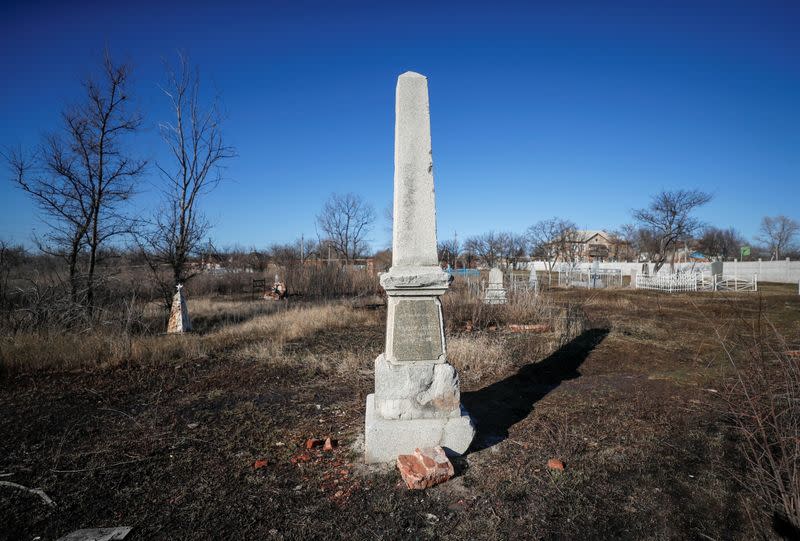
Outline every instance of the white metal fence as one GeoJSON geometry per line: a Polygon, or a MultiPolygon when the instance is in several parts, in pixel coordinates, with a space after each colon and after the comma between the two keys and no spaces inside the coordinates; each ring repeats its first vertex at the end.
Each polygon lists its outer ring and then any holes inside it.
{"type": "Polygon", "coordinates": [[[713,276],[698,272],[685,273],[660,273],[652,276],[646,275],[636,275],[635,287],[638,289],[653,290],[669,292],[702,291],[750,291],[754,292],[758,290],[758,275],[753,275],[752,279],[735,276],[713,276]]]}
{"type": "Polygon", "coordinates": [[[563,265],[558,270],[558,285],[561,287],[581,287],[593,289],[597,288],[622,287],[622,273],[621,269],[597,268],[563,265]]]}
{"type": "Polygon", "coordinates": [[[751,280],[738,276],[723,276],[717,277],[713,287],[715,291],[749,291],[756,292],[758,289],[758,276],[754,275],[751,280]]]}
{"type": "Polygon", "coordinates": [[[538,290],[538,283],[535,281],[532,282],[529,276],[524,275],[510,274],[508,278],[508,286],[510,290],[515,293],[520,292],[534,292],[538,290]]]}
{"type": "MultiPolygon", "coordinates": [[[[750,277],[757,273],[759,282],[792,283],[797,284],[800,279],[800,261],[787,259],[775,261],[724,261],[723,273],[727,276],[750,277]]],[[[638,262],[600,262],[600,268],[620,268],[625,275],[629,275],[632,269],[640,273],[644,263],[638,262]]],[[[540,271],[549,271],[549,264],[540,260],[527,263],[528,268],[532,267],[540,271]]],[[[654,264],[648,262],[649,272],[653,273],[654,264]]],[[[686,269],[687,264],[677,264],[676,268],[686,269]]],[[[558,264],[555,265],[554,271],[558,269],[558,264]]],[[[696,266],[708,266],[701,263],[696,266]]],[[[665,270],[669,271],[669,264],[665,270]]]]}
{"type": "Polygon", "coordinates": [[[686,273],[660,274],[653,275],[646,275],[636,274],[635,288],[639,289],[654,290],[670,292],[693,291],[703,290],[703,277],[702,273],[686,273]]]}

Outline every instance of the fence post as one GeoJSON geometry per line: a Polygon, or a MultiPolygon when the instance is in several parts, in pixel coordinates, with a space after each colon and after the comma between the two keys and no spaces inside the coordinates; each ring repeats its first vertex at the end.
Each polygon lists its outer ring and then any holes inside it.
{"type": "Polygon", "coordinates": [[[758,274],[754,274],[754,291],[758,291],[758,274]]]}
{"type": "Polygon", "coordinates": [[[788,256],[785,261],[786,261],[785,270],[786,282],[789,282],[790,270],[790,259],[788,256]]]}

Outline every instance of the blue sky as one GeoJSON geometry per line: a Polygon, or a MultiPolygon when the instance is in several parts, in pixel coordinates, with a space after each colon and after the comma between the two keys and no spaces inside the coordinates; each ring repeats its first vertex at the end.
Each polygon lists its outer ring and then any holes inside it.
{"type": "MultiPolygon", "coordinates": [[[[154,125],[170,116],[157,84],[163,81],[162,60],[184,49],[200,69],[206,89],[220,93],[228,115],[223,131],[240,156],[228,164],[227,181],[207,198],[203,209],[216,225],[212,235],[218,245],[262,246],[315,235],[314,217],[330,192],[357,192],[375,206],[380,218],[371,236],[375,248],[390,244],[382,216],[392,197],[394,97],[396,75],[410,69],[429,77],[439,238],[464,237],[490,230],[522,231],[537,220],[553,216],[567,217],[586,229],[615,228],[630,221],[630,209],[646,205],[650,195],[662,189],[697,188],[714,193],[714,200],[698,214],[717,227],[733,226],[752,238],[763,215],[786,214],[800,220],[800,31],[800,3],[793,1],[592,2],[297,2],[129,2],[46,2],[33,0],[0,6],[0,146],[34,147],[43,133],[58,127],[60,109],[81,96],[80,80],[97,68],[104,48],[134,65],[135,96],[147,128],[130,143],[131,151],[152,161],[164,156],[154,125]]],[[[0,238],[25,243],[41,228],[32,203],[4,177],[0,181],[0,238]]],[[[154,167],[134,204],[139,214],[157,206],[154,167]]]]}

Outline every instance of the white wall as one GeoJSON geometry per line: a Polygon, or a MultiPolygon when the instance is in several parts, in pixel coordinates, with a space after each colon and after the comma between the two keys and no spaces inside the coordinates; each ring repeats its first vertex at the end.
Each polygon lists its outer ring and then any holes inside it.
{"type": "MultiPolygon", "coordinates": [[[[725,261],[723,265],[723,275],[728,276],[740,276],[744,278],[751,278],[756,273],[760,282],[797,283],[800,279],[800,261],[791,261],[787,260],[777,261],[748,261],[744,262],[732,261],[725,261]]],[[[622,262],[605,262],[599,264],[600,268],[621,269],[624,275],[629,275],[631,270],[635,270],[641,273],[642,263],[622,262]]],[[[547,264],[542,261],[531,262],[537,271],[547,271],[547,264]]],[[[706,268],[709,264],[695,264],[698,270],[706,268]]],[[[661,271],[669,272],[669,264],[665,264],[661,271]]],[[[676,268],[684,268],[685,263],[676,264],[676,268]]],[[[582,263],[581,266],[591,266],[591,263],[582,263]]],[[[649,267],[652,274],[653,264],[649,263],[649,267]]]]}

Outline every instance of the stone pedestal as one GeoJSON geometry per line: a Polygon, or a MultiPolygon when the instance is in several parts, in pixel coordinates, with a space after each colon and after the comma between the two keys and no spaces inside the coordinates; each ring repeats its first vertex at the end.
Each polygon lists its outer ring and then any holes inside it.
{"type": "Polygon", "coordinates": [[[395,142],[395,162],[393,256],[391,269],[380,277],[381,285],[387,293],[386,351],[375,360],[375,393],[368,396],[365,426],[365,458],[367,463],[394,461],[401,454],[409,454],[419,447],[441,446],[451,453],[460,454],[467,450],[475,433],[470,418],[461,408],[458,376],[454,368],[448,363],[440,297],[448,289],[449,277],[438,265],[436,246],[435,215],[427,84],[427,78],[409,71],[398,78],[395,142]]]}
{"type": "Polygon", "coordinates": [[[398,455],[413,453],[414,449],[423,446],[441,446],[448,454],[457,455],[465,453],[471,444],[475,431],[470,418],[466,411],[460,410],[456,417],[436,417],[405,420],[385,419],[376,410],[374,394],[369,394],[366,403],[365,438],[365,462],[370,463],[390,462],[397,459],[398,455]]]}

